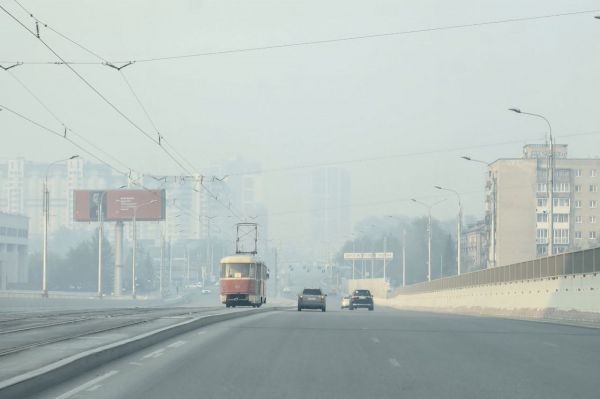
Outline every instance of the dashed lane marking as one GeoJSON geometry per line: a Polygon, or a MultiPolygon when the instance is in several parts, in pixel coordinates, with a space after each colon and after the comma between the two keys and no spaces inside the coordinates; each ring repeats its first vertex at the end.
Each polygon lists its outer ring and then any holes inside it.
{"type": "Polygon", "coordinates": [[[390,358],[389,360],[389,364],[390,363],[392,367],[400,367],[400,363],[395,359],[394,358],[390,358]]]}
{"type": "Polygon", "coordinates": [[[371,341],[376,344],[380,343],[380,340],[376,337],[371,337],[371,341]]]}
{"type": "Polygon", "coordinates": [[[183,341],[179,340],[181,341],[177,341],[171,344],[167,345],[168,348],[177,348],[186,344],[187,342],[188,341],[183,341]]]}
{"type": "Polygon", "coordinates": [[[140,366],[144,365],[143,364],[139,362],[129,362],[129,365],[140,366]]]}
{"type": "Polygon", "coordinates": [[[113,370],[109,372],[89,381],[55,398],[56,399],[67,399],[83,391],[96,385],[100,382],[105,380],[118,373],[118,370],[113,370]]]}
{"type": "Polygon", "coordinates": [[[164,353],[165,348],[161,348],[142,357],[142,359],[152,358],[156,358],[162,356],[164,353]]]}

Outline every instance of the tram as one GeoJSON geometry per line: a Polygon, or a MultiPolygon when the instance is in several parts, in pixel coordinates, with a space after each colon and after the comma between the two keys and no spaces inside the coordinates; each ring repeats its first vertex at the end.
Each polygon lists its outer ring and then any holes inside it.
{"type": "Polygon", "coordinates": [[[266,290],[266,281],[269,277],[268,269],[264,263],[254,254],[237,254],[222,259],[220,263],[220,301],[228,307],[245,306],[259,307],[267,301],[266,290]]]}

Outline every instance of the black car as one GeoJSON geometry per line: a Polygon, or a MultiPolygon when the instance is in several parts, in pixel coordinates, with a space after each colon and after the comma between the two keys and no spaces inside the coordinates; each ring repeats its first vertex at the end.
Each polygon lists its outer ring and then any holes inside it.
{"type": "Polygon", "coordinates": [[[374,311],[374,304],[373,297],[369,290],[363,289],[354,290],[351,296],[349,306],[349,310],[353,310],[356,308],[364,307],[369,309],[369,311],[374,311]]]}

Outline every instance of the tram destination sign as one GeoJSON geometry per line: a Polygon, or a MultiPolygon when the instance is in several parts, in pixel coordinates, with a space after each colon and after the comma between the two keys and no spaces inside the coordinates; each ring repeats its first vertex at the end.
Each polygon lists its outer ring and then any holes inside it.
{"type": "Polygon", "coordinates": [[[393,259],[393,252],[371,252],[367,253],[344,253],[344,260],[360,260],[365,259],[374,260],[372,259],[379,260],[389,260],[393,259]]]}

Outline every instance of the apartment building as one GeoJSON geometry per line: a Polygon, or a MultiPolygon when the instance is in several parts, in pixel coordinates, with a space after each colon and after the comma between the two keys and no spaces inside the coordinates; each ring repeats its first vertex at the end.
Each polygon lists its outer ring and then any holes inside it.
{"type": "MultiPolygon", "coordinates": [[[[490,165],[487,185],[486,223],[490,232],[489,248],[490,258],[487,266],[500,266],[523,261],[547,255],[550,223],[550,215],[548,177],[548,164],[549,146],[542,144],[524,145],[522,158],[508,159],[498,159],[490,165]]],[[[600,210],[598,206],[600,199],[599,189],[600,185],[600,159],[583,159],[569,158],[567,145],[555,145],[553,195],[553,254],[598,246],[600,234],[600,210]]]]}
{"type": "Polygon", "coordinates": [[[17,287],[28,282],[29,277],[27,260],[28,254],[28,218],[24,216],[15,214],[11,214],[0,212],[0,290],[17,287]]]}

